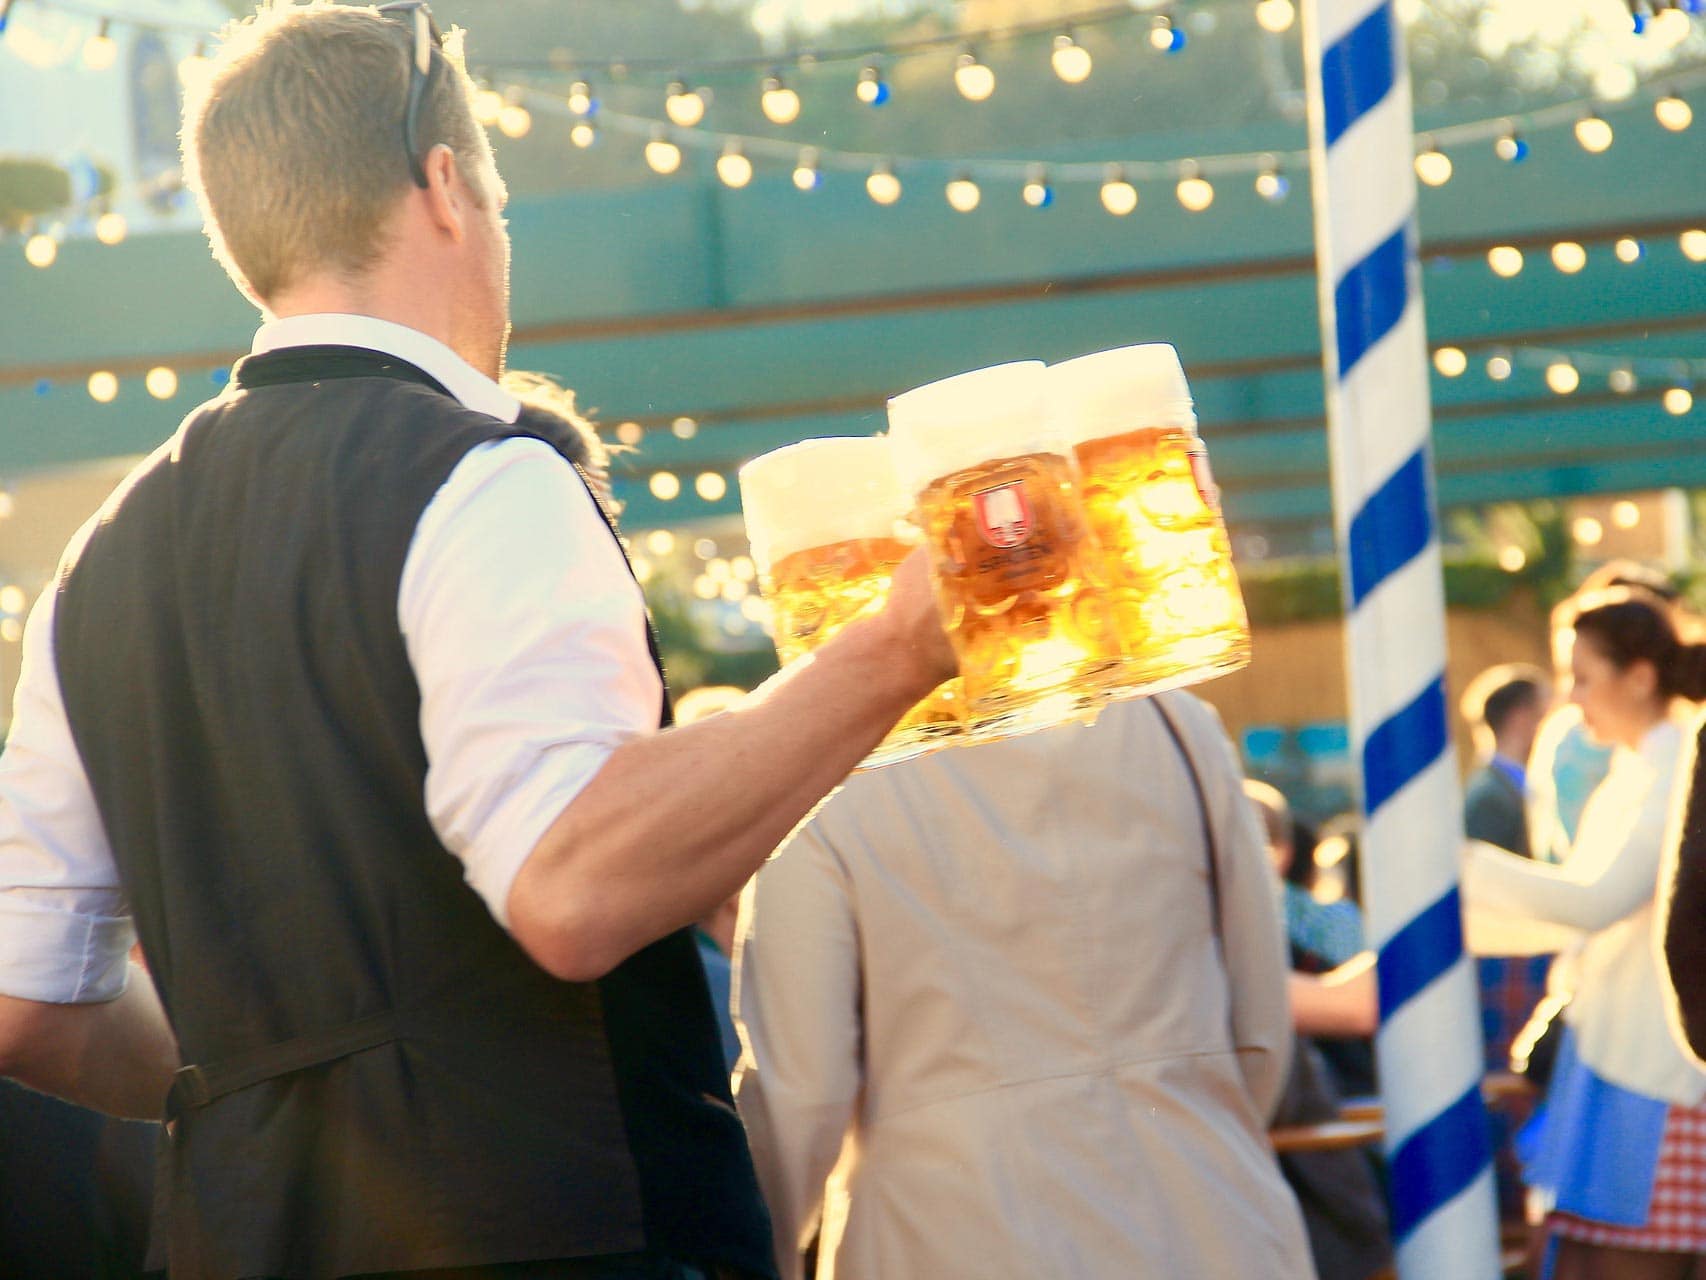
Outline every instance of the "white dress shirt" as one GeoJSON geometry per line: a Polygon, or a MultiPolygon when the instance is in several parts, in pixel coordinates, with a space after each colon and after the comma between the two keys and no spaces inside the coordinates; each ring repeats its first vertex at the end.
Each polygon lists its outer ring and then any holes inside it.
{"type": "MultiPolygon", "coordinates": [[[[645,644],[644,600],[583,483],[570,464],[541,440],[511,439],[478,446],[457,466],[421,516],[403,566],[398,621],[421,694],[420,726],[428,758],[425,798],[431,824],[497,919],[507,925],[506,898],[515,876],[541,835],[622,742],[655,730],[663,690],[645,644]]],[[[40,597],[26,626],[11,735],[0,758],[0,994],[58,1003],[110,1000],[122,991],[133,932],[109,844],[70,731],[57,677],[52,639],[55,592],[40,597]]],[[[261,326],[253,353],[305,345],[346,345],[384,352],[422,368],[469,408],[512,423],[520,410],[516,399],[427,334],[369,317],[339,314],[290,317],[261,326]]]]}

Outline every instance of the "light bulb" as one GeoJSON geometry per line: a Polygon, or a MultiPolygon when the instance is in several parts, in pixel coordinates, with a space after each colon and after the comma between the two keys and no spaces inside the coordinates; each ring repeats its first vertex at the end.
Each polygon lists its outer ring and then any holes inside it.
{"type": "Polygon", "coordinates": [[[1494,381],[1503,381],[1508,379],[1512,372],[1512,363],[1509,357],[1503,354],[1495,354],[1488,359],[1486,366],[1487,377],[1494,381]]]}
{"type": "Polygon", "coordinates": [[[1530,150],[1529,144],[1516,133],[1512,132],[1503,135],[1495,141],[1494,148],[1498,158],[1508,163],[1519,163],[1528,157],[1530,150]]]}
{"type": "Polygon", "coordinates": [[[705,102],[701,94],[688,88],[679,80],[670,84],[666,92],[665,110],[669,119],[679,127],[688,128],[695,126],[702,120],[705,112],[705,102]]]}
{"type": "Polygon", "coordinates": [[[866,190],[872,200],[881,205],[892,205],[901,197],[902,187],[898,178],[888,166],[884,165],[873,170],[866,180],[866,190]]]}
{"type": "Polygon", "coordinates": [[[798,117],[801,105],[798,93],[785,85],[779,77],[771,76],[764,81],[760,102],[762,112],[771,123],[785,125],[794,122],[798,117]]]}
{"type": "Polygon", "coordinates": [[[1582,148],[1591,153],[1602,153],[1611,146],[1614,138],[1611,126],[1603,118],[1590,113],[1575,124],[1575,135],[1582,148]]]}
{"type": "Polygon", "coordinates": [[[100,243],[110,246],[120,243],[126,238],[128,231],[127,221],[123,214],[109,210],[98,218],[95,225],[95,236],[100,243]]]}
{"type": "Polygon", "coordinates": [[[821,184],[821,173],[819,167],[819,153],[815,147],[804,147],[800,152],[792,177],[795,187],[802,192],[813,190],[821,184]]]}
{"type": "Polygon", "coordinates": [[[178,378],[174,370],[165,366],[157,366],[150,369],[145,376],[144,385],[150,396],[160,400],[168,399],[176,394],[179,384],[178,378]]]}
{"type": "Polygon", "coordinates": [[[662,557],[670,555],[676,547],[676,537],[670,529],[653,529],[646,535],[645,544],[648,551],[655,556],[662,557]]]}
{"type": "Polygon", "coordinates": [[[698,432],[698,423],[693,417],[682,415],[673,419],[670,426],[671,432],[677,439],[686,440],[695,438],[698,432]]]}
{"type": "Polygon", "coordinates": [[[1497,560],[1500,568],[1509,573],[1518,573],[1527,565],[1527,556],[1522,548],[1514,544],[1508,544],[1498,549],[1497,560]]]}
{"type": "Polygon", "coordinates": [[[647,164],[656,173],[665,175],[674,173],[679,169],[682,159],[682,153],[679,146],[660,134],[655,134],[644,148],[644,156],[647,164]]]}
{"type": "Polygon", "coordinates": [[[1449,157],[1431,145],[1415,157],[1414,164],[1416,175],[1424,184],[1435,187],[1444,185],[1452,175],[1453,167],[1449,157]]]}
{"type": "Polygon", "coordinates": [[[1289,192],[1289,180],[1275,168],[1268,168],[1259,173],[1254,183],[1255,192],[1268,203],[1278,203],[1286,199],[1289,192]]]}
{"type": "Polygon", "coordinates": [[[1521,251],[1514,246],[1502,245],[1490,249],[1487,256],[1489,265],[1496,275],[1506,278],[1515,277],[1523,268],[1524,260],[1521,251]]]}
{"type": "Polygon", "coordinates": [[[890,87],[883,78],[880,69],[874,64],[866,64],[861,70],[854,89],[856,99],[866,105],[877,107],[887,103],[891,95],[890,87]]]}
{"type": "Polygon", "coordinates": [[[119,389],[119,380],[111,371],[101,370],[91,374],[87,381],[88,394],[98,403],[109,403],[115,399],[119,389]]]}
{"type": "Polygon", "coordinates": [[[592,114],[594,109],[594,101],[589,86],[584,82],[576,82],[571,87],[566,99],[567,106],[571,113],[578,116],[586,116],[592,114]]]}
{"type": "Polygon", "coordinates": [[[750,160],[739,150],[738,145],[731,143],[716,160],[716,171],[719,178],[725,185],[734,188],[742,188],[749,183],[753,175],[753,167],[750,160]]]}
{"type": "Polygon", "coordinates": [[[1626,264],[1632,264],[1640,260],[1644,255],[1644,247],[1640,240],[1630,237],[1624,237],[1616,241],[1615,248],[1615,253],[1619,261],[1626,264]]]}
{"type": "Polygon", "coordinates": [[[1589,547],[1598,545],[1603,539],[1604,533],[1603,524],[1597,519],[1590,516],[1579,516],[1571,523],[1571,537],[1580,545],[1589,547]]]}
{"type": "Polygon", "coordinates": [[[949,181],[943,190],[947,201],[954,210],[961,213],[969,213],[977,208],[981,199],[981,190],[977,183],[968,175],[960,175],[949,181]]]}
{"type": "Polygon", "coordinates": [[[90,70],[101,71],[110,68],[117,59],[117,43],[110,34],[111,18],[102,17],[96,31],[83,45],[82,55],[85,66],[90,70]]]}
{"type": "Polygon", "coordinates": [[[530,131],[532,123],[531,114],[524,105],[516,102],[506,104],[500,111],[497,122],[499,130],[507,137],[514,139],[522,138],[530,131]]]}
{"type": "Polygon", "coordinates": [[[995,77],[992,70],[979,61],[975,54],[969,50],[958,55],[954,76],[956,87],[963,97],[970,101],[981,102],[990,97],[995,87],[995,77]]]}
{"type": "Polygon", "coordinates": [[[1168,54],[1180,52],[1186,46],[1186,35],[1182,28],[1174,26],[1170,17],[1166,15],[1158,15],[1154,20],[1149,36],[1152,47],[1161,52],[1168,54]]]}
{"type": "Polygon", "coordinates": [[[1620,395],[1626,395],[1632,393],[1639,383],[1632,367],[1626,366],[1620,366],[1613,369],[1608,376],[1608,385],[1613,392],[1620,395]]]}
{"type": "Polygon", "coordinates": [[[45,269],[55,262],[58,252],[58,244],[54,237],[45,233],[36,233],[27,239],[24,248],[25,259],[32,266],[45,269]]]}
{"type": "Polygon", "coordinates": [[[1114,164],[1104,171],[1104,180],[1100,190],[1100,200],[1105,210],[1110,214],[1123,217],[1134,211],[1139,202],[1139,194],[1135,187],[1126,177],[1122,168],[1114,164]]]}
{"type": "Polygon", "coordinates": [[[1667,8],[1655,15],[1650,28],[1650,37],[1663,48],[1672,48],[1686,40],[1690,32],[1689,15],[1679,8],[1667,8]]]}
{"type": "Polygon", "coordinates": [[[1556,269],[1565,274],[1574,274],[1582,270],[1587,260],[1587,254],[1582,245],[1576,242],[1565,241],[1554,244],[1551,251],[1551,259],[1556,269]]]}
{"type": "Polygon", "coordinates": [[[1215,194],[1212,185],[1205,179],[1192,173],[1180,179],[1176,187],[1176,195],[1179,203],[1190,212],[1200,212],[1207,209],[1213,202],[1215,194]]]}
{"type": "Polygon", "coordinates": [[[698,475],[695,480],[695,492],[704,502],[715,502],[720,500],[726,495],[727,485],[724,475],[714,472],[706,472],[698,475]]]}
{"type": "Polygon", "coordinates": [[[1625,530],[1634,528],[1640,523],[1640,509],[1637,503],[1627,500],[1619,500],[1612,505],[1611,514],[1613,526],[1625,530]]]}
{"type": "Polygon", "coordinates": [[[616,435],[619,442],[625,445],[636,446],[640,444],[644,437],[644,429],[639,423],[630,420],[621,422],[616,429],[616,435]]]}
{"type": "Polygon", "coordinates": [[[1467,356],[1461,349],[1453,346],[1446,346],[1436,349],[1433,355],[1433,362],[1436,369],[1441,375],[1454,379],[1464,373],[1467,367],[1467,356]]]}
{"type": "Polygon", "coordinates": [[[1255,15],[1259,26],[1266,31],[1275,34],[1283,33],[1291,28],[1295,21],[1296,13],[1292,0],[1259,0],[1255,8],[1255,15]]]}
{"type": "Polygon", "coordinates": [[[1080,84],[1088,78],[1093,68],[1093,62],[1090,53],[1076,42],[1070,34],[1064,33],[1055,37],[1051,57],[1052,68],[1059,79],[1067,84],[1080,84]]]}
{"type": "Polygon", "coordinates": [[[493,89],[478,89],[473,96],[471,104],[471,111],[477,123],[487,128],[497,125],[505,104],[502,95],[493,89]]]}
{"type": "Polygon", "coordinates": [[[671,472],[661,471],[652,474],[648,483],[648,487],[653,496],[661,501],[672,501],[679,495],[681,488],[679,478],[671,472]]]}
{"type": "Polygon", "coordinates": [[[1706,261],[1706,230],[1696,228],[1683,231],[1679,237],[1679,247],[1684,256],[1696,263],[1706,261]]]}
{"type": "Polygon", "coordinates": [[[198,42],[191,53],[178,63],[177,72],[180,83],[186,89],[198,89],[208,76],[211,66],[203,43],[198,42]]]}
{"type": "Polygon", "coordinates": [[[1572,393],[1579,387],[1580,375],[1576,368],[1568,360],[1559,360],[1549,364],[1545,372],[1545,380],[1550,390],[1559,395],[1567,395],[1572,393]]]}
{"type": "Polygon", "coordinates": [[[1663,392],[1662,403],[1666,411],[1674,416],[1683,416],[1693,408],[1693,397],[1689,388],[1682,386],[1674,386],[1663,392]]]}
{"type": "Polygon", "coordinates": [[[1688,128],[1693,121],[1692,109],[1687,101],[1677,96],[1673,92],[1655,101],[1654,114],[1659,124],[1669,131],[1679,132],[1688,128]]]}
{"type": "Polygon", "coordinates": [[[596,139],[596,131],[593,125],[583,120],[572,127],[570,131],[570,142],[578,148],[583,149],[591,147],[596,139]]]}
{"type": "Polygon", "coordinates": [[[1046,171],[1034,168],[1029,175],[1021,191],[1022,201],[1031,208],[1045,208],[1051,205],[1054,199],[1053,189],[1047,179],[1046,171]]]}

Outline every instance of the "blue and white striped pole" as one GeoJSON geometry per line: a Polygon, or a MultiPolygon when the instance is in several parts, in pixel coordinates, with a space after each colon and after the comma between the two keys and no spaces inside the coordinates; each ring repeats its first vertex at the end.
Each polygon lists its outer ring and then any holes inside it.
{"type": "Polygon", "coordinates": [[[1388,0],[1306,0],[1303,10],[1316,242],[1336,526],[1344,566],[1352,728],[1363,778],[1365,903],[1369,934],[1377,951],[1381,1023],[1377,1040],[1399,1274],[1406,1280],[1495,1280],[1499,1275],[1496,1208],[1481,1082],[1483,1065],[1476,975],[1463,949],[1456,865],[1462,840],[1461,796],[1447,722],[1443,583],[1433,493],[1427,349],[1416,247],[1411,98],[1399,25],[1388,0]]]}

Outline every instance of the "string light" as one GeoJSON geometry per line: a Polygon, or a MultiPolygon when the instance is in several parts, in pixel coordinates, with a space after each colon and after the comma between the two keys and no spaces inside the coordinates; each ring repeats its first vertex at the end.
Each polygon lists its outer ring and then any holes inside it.
{"type": "Polygon", "coordinates": [[[649,479],[648,487],[652,495],[660,501],[673,501],[679,494],[681,488],[679,478],[673,473],[666,471],[653,472],[649,479]]]}
{"type": "Polygon", "coordinates": [[[1668,8],[1656,14],[1651,25],[1650,37],[1656,42],[1665,47],[1673,47],[1687,39],[1690,33],[1690,25],[1688,15],[1679,8],[1668,8]]]}
{"type": "Polygon", "coordinates": [[[724,476],[715,472],[705,472],[698,475],[695,480],[695,492],[704,502],[716,502],[721,500],[727,492],[727,483],[724,476]]]}
{"type": "Polygon", "coordinates": [[[1626,365],[1611,369],[1608,377],[1608,385],[1613,392],[1620,395],[1626,395],[1631,393],[1638,387],[1638,380],[1633,368],[1626,365]]]}
{"type": "Polygon", "coordinates": [[[1181,166],[1181,177],[1176,186],[1176,196],[1180,204],[1187,210],[1194,213],[1206,210],[1213,202],[1215,194],[1212,185],[1200,175],[1194,161],[1184,161],[1181,166]]]}
{"type": "Polygon", "coordinates": [[[642,556],[631,557],[631,567],[637,582],[643,585],[650,581],[654,575],[655,569],[650,560],[642,556]]]}
{"type": "Polygon", "coordinates": [[[1417,176],[1424,184],[1435,187],[1442,186],[1450,179],[1453,169],[1450,159],[1434,145],[1431,138],[1424,145],[1424,149],[1415,156],[1414,167],[1417,176]]]}
{"type": "Polygon", "coordinates": [[[945,197],[951,208],[960,213],[969,213],[977,208],[981,200],[981,190],[977,183],[967,175],[961,173],[949,181],[944,188],[945,197]]]}
{"type": "Polygon", "coordinates": [[[1590,112],[1577,121],[1574,130],[1576,138],[1583,149],[1594,154],[1603,153],[1612,145],[1614,135],[1610,124],[1594,112],[1590,112]]]}
{"type": "Polygon", "coordinates": [[[111,246],[121,243],[128,235],[128,224],[123,214],[113,211],[109,211],[100,215],[96,221],[94,231],[97,240],[104,245],[111,246]]]}
{"type": "Polygon", "coordinates": [[[595,102],[588,84],[583,81],[577,81],[572,85],[566,98],[566,103],[570,112],[577,116],[585,117],[593,114],[595,110],[595,102]]]}
{"type": "Polygon", "coordinates": [[[980,61],[975,53],[968,48],[957,56],[954,78],[957,89],[965,99],[975,102],[987,100],[995,89],[995,76],[992,70],[980,61]]]}
{"type": "Polygon", "coordinates": [[[28,607],[28,597],[23,588],[15,583],[9,583],[0,589],[0,613],[15,616],[23,614],[28,607]]]}
{"type": "Polygon", "coordinates": [[[1515,277],[1523,269],[1524,259],[1520,250],[1513,246],[1502,245],[1494,247],[1488,251],[1487,259],[1490,267],[1496,275],[1505,278],[1515,277]]]}
{"type": "Polygon", "coordinates": [[[639,423],[631,421],[624,421],[617,426],[616,433],[618,441],[622,444],[630,447],[639,445],[644,437],[644,430],[639,423]]]}
{"type": "Polygon", "coordinates": [[[819,153],[816,147],[807,146],[802,148],[798,156],[792,176],[793,185],[802,192],[813,190],[821,184],[821,173],[819,165],[819,153]]]}
{"type": "Polygon", "coordinates": [[[1571,527],[1571,535],[1574,541],[1585,548],[1598,545],[1603,539],[1604,530],[1600,521],[1590,516],[1580,516],[1573,521],[1571,527]]]}
{"type": "Polygon", "coordinates": [[[1616,241],[1614,249],[1615,254],[1619,261],[1625,264],[1632,264],[1638,261],[1644,256],[1645,251],[1643,243],[1637,239],[1629,237],[1623,237],[1616,241]]]}
{"type": "Polygon", "coordinates": [[[488,128],[497,125],[505,105],[503,95],[490,88],[476,90],[471,102],[471,112],[477,123],[488,128]]]}
{"type": "Polygon", "coordinates": [[[101,72],[111,67],[117,59],[117,43],[111,35],[111,18],[101,17],[96,32],[85,42],[82,52],[83,62],[88,69],[101,72]]]}
{"type": "Polygon", "coordinates": [[[144,380],[145,388],[152,397],[159,400],[169,399],[177,393],[179,382],[174,370],[165,366],[157,366],[148,370],[144,380]]]}
{"type": "Polygon", "coordinates": [[[680,147],[668,138],[660,125],[645,146],[644,157],[649,167],[658,174],[664,175],[673,174],[679,169],[682,159],[682,153],[680,147]]]}
{"type": "Polygon", "coordinates": [[[1107,213],[1123,217],[1135,210],[1139,202],[1139,196],[1136,188],[1126,177],[1123,167],[1115,164],[1106,167],[1100,191],[1100,200],[1107,213]]]}
{"type": "Polygon", "coordinates": [[[207,56],[205,42],[197,41],[191,53],[178,63],[177,72],[180,83],[185,89],[197,89],[209,74],[211,63],[207,56]]]}
{"type": "Polygon", "coordinates": [[[1039,166],[1033,166],[1022,189],[1021,194],[1024,203],[1031,208],[1045,208],[1051,205],[1054,199],[1053,187],[1048,183],[1046,170],[1039,166]]]}
{"type": "Polygon", "coordinates": [[[761,92],[760,103],[763,114],[772,124],[783,125],[793,123],[798,117],[802,106],[798,93],[785,85],[779,75],[771,75],[764,80],[761,92]]]}
{"type": "Polygon", "coordinates": [[[1281,172],[1276,164],[1269,157],[1254,182],[1254,190],[1265,201],[1276,204],[1285,200],[1291,187],[1289,181],[1281,172]]]}
{"type": "Polygon", "coordinates": [[[1497,560],[1500,568],[1509,573],[1518,573],[1527,565],[1527,556],[1521,547],[1514,544],[1508,544],[1498,549],[1497,560]]]}
{"type": "Polygon", "coordinates": [[[1526,159],[1530,153],[1530,145],[1513,130],[1501,135],[1494,143],[1495,153],[1500,160],[1513,164],[1519,163],[1526,159]]]}
{"type": "Polygon", "coordinates": [[[1547,366],[1545,373],[1545,380],[1550,390],[1561,396],[1573,393],[1579,387],[1580,375],[1574,365],[1567,360],[1557,360],[1547,366]]]}
{"type": "Polygon", "coordinates": [[[531,130],[532,124],[531,112],[516,99],[506,101],[500,110],[497,120],[498,129],[508,138],[518,139],[524,136],[531,130]]]}
{"type": "Polygon", "coordinates": [[[594,126],[585,119],[570,128],[570,140],[573,145],[581,149],[590,148],[596,140],[597,132],[594,126]]]}
{"type": "Polygon", "coordinates": [[[1688,229],[1679,235],[1679,247],[1684,256],[1694,263],[1706,262],[1706,230],[1698,229],[1688,229]]]}
{"type": "Polygon", "coordinates": [[[1433,355],[1433,362],[1436,369],[1441,375],[1450,378],[1455,378],[1466,372],[1468,361],[1462,349],[1452,346],[1445,346],[1436,349],[1433,355]]]}
{"type": "Polygon", "coordinates": [[[1292,0],[1259,0],[1255,7],[1255,15],[1258,25],[1264,30],[1273,34],[1286,33],[1293,25],[1297,14],[1292,0]]]}
{"type": "Polygon", "coordinates": [[[1486,365],[1487,376],[1494,381],[1505,381],[1511,376],[1513,365],[1508,355],[1501,353],[1496,353],[1489,358],[1486,365]]]}
{"type": "Polygon", "coordinates": [[[1691,411],[1694,402],[1691,391],[1687,386],[1677,385],[1669,388],[1664,392],[1661,401],[1665,410],[1674,416],[1682,416],[1691,411]]]}
{"type": "Polygon", "coordinates": [[[891,91],[878,66],[873,63],[867,63],[860,71],[854,92],[857,100],[867,106],[878,107],[886,104],[891,96],[891,91]]]}
{"type": "Polygon", "coordinates": [[[1656,101],[1654,108],[1655,117],[1660,125],[1671,132],[1681,132],[1691,125],[1693,118],[1692,110],[1688,102],[1671,91],[1656,101]]]}
{"type": "Polygon", "coordinates": [[[646,535],[645,544],[647,550],[654,556],[661,557],[670,555],[676,547],[676,537],[670,529],[653,529],[646,535]]]}
{"type": "Polygon", "coordinates": [[[868,195],[875,203],[886,206],[894,204],[902,195],[902,185],[888,162],[881,162],[875,167],[867,178],[865,184],[868,195]]]}
{"type": "Polygon", "coordinates": [[[1613,525],[1621,530],[1630,530],[1640,523],[1640,508],[1634,501],[1620,500],[1613,504],[1610,512],[1613,525]]]}
{"type": "Polygon", "coordinates": [[[716,171],[719,179],[728,187],[737,189],[745,187],[750,181],[753,175],[753,167],[751,162],[741,149],[739,143],[731,140],[725,147],[716,162],[716,171]]]}
{"type": "Polygon", "coordinates": [[[665,110],[670,121],[680,127],[689,128],[696,126],[703,118],[706,106],[703,96],[697,91],[690,89],[680,80],[671,82],[666,91],[665,110]]]}
{"type": "Polygon", "coordinates": [[[49,267],[56,261],[58,252],[58,242],[52,235],[45,233],[37,233],[30,236],[25,242],[24,255],[27,262],[32,266],[43,269],[49,267]]]}
{"type": "Polygon", "coordinates": [[[1159,14],[1154,18],[1149,35],[1151,46],[1164,54],[1175,54],[1183,50],[1187,42],[1185,33],[1182,28],[1175,26],[1170,16],[1166,14],[1159,14]]]}
{"type": "Polygon", "coordinates": [[[1088,51],[1076,42],[1070,33],[1063,33],[1054,37],[1051,56],[1051,65],[1058,78],[1065,83],[1075,85],[1084,82],[1092,73],[1093,61],[1088,51]]]}
{"type": "Polygon", "coordinates": [[[1582,245],[1576,242],[1566,241],[1554,244],[1551,251],[1551,259],[1555,268],[1560,272],[1566,274],[1574,274],[1582,270],[1587,260],[1587,254],[1582,245]]]}
{"type": "Polygon", "coordinates": [[[102,370],[91,373],[86,384],[88,395],[98,403],[110,403],[115,399],[119,389],[119,381],[116,375],[110,371],[102,370]]]}

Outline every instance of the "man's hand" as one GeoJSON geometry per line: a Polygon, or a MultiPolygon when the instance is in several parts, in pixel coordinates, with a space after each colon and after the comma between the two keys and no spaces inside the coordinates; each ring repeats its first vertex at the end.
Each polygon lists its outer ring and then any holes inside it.
{"type": "Polygon", "coordinates": [[[894,628],[896,656],[915,665],[922,679],[931,681],[931,689],[958,673],[957,658],[944,628],[929,571],[929,548],[917,548],[897,567],[882,618],[894,628]]]}

